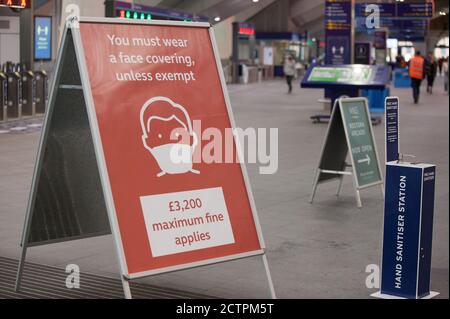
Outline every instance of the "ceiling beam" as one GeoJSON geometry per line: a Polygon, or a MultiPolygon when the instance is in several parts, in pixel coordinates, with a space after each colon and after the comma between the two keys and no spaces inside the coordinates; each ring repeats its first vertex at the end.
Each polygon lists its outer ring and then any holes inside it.
{"type": "MultiPolygon", "coordinates": [[[[152,6],[156,6],[160,5],[163,0],[135,0],[134,3],[143,5],[152,6]]],[[[127,2],[131,2],[133,1],[129,1],[125,0],[127,2]]]]}
{"type": "Polygon", "coordinates": [[[318,1],[318,3],[314,6],[311,5],[307,7],[302,10],[291,10],[291,18],[301,25],[306,24],[307,24],[314,21],[315,20],[322,20],[323,22],[325,9],[325,4],[324,2],[318,1]]]}
{"type": "Polygon", "coordinates": [[[278,0],[260,0],[259,2],[254,4],[247,9],[237,13],[236,16],[236,21],[245,21],[251,18],[261,11],[263,10],[270,5],[277,1],[278,0]]]}
{"type": "Polygon", "coordinates": [[[324,8],[325,6],[325,0],[313,0],[315,1],[307,0],[294,0],[296,1],[291,1],[291,16],[294,17],[298,16],[305,15],[309,12],[316,9],[319,7],[324,8]]]}
{"type": "Polygon", "coordinates": [[[187,1],[183,1],[177,8],[178,9],[194,13],[201,14],[209,9],[222,3],[226,3],[226,0],[191,0],[187,1]]]}

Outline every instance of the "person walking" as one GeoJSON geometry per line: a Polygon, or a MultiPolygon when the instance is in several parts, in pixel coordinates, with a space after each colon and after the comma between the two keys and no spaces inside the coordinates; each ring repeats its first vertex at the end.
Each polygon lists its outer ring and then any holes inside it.
{"type": "Polygon", "coordinates": [[[420,51],[416,51],[415,55],[409,62],[409,75],[411,79],[411,83],[413,94],[414,104],[418,104],[420,96],[420,87],[423,80],[425,76],[425,59],[421,55],[420,51]]]}
{"type": "Polygon", "coordinates": [[[444,59],[442,69],[443,67],[444,82],[444,89],[447,94],[449,93],[449,59],[448,57],[444,59]]]}
{"type": "Polygon", "coordinates": [[[427,87],[427,93],[432,94],[434,82],[437,74],[437,70],[438,68],[437,63],[432,53],[430,53],[426,62],[426,67],[427,87]]]}
{"type": "Polygon", "coordinates": [[[284,65],[284,72],[286,79],[288,87],[288,92],[289,94],[292,93],[292,83],[296,70],[296,63],[294,59],[290,54],[286,59],[284,65]]]}
{"type": "Polygon", "coordinates": [[[445,58],[441,57],[438,60],[438,66],[439,72],[439,76],[443,75],[442,74],[443,65],[444,59],[445,58]]]}

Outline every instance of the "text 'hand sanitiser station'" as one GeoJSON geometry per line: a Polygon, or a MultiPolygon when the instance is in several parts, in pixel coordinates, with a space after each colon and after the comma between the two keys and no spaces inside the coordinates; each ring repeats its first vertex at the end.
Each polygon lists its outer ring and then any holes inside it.
{"type": "Polygon", "coordinates": [[[386,195],[384,205],[383,247],[382,255],[381,290],[373,295],[374,297],[391,299],[396,298],[418,299],[423,298],[431,298],[439,294],[430,290],[431,261],[435,194],[436,166],[431,164],[413,163],[403,161],[404,156],[400,151],[399,101],[399,97],[389,97],[385,99],[386,112],[385,139],[386,147],[386,174],[385,183],[386,195]]]}

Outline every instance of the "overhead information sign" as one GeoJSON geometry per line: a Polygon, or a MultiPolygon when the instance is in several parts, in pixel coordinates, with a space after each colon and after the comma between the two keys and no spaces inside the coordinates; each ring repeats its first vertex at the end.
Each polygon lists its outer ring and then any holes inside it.
{"type": "Polygon", "coordinates": [[[397,6],[397,16],[400,17],[406,18],[415,17],[432,18],[434,13],[434,1],[425,1],[427,2],[419,3],[399,3],[397,6]]]}
{"type": "Polygon", "coordinates": [[[392,3],[356,3],[355,6],[355,13],[356,17],[366,17],[372,14],[373,14],[373,8],[374,4],[376,5],[379,12],[380,17],[395,17],[397,9],[396,4],[392,3]]]}
{"type": "MultiPolygon", "coordinates": [[[[207,163],[197,160],[203,153],[202,130],[213,127],[226,136],[225,129],[233,127],[225,98],[209,28],[162,25],[140,25],[80,22],[80,32],[92,95],[92,101],[102,149],[114,207],[114,216],[117,220],[116,230],[120,235],[124,261],[130,277],[161,272],[174,267],[183,268],[196,264],[236,258],[243,255],[261,254],[263,245],[260,239],[254,209],[244,176],[243,167],[238,163],[207,163]],[[173,142],[173,133],[179,134],[180,143],[173,142]]],[[[238,153],[233,141],[233,154],[238,153]]]]}
{"type": "Polygon", "coordinates": [[[400,18],[408,18],[412,17],[419,18],[432,18],[434,13],[434,5],[433,1],[416,1],[413,3],[398,2],[396,3],[355,3],[355,14],[357,18],[370,16],[374,13],[373,6],[376,5],[380,15],[380,17],[393,19],[400,18]]]}
{"type": "Polygon", "coordinates": [[[353,24],[354,0],[327,0],[325,3],[325,35],[326,57],[325,55],[326,64],[334,65],[351,64],[352,62],[352,30],[353,24]]]}

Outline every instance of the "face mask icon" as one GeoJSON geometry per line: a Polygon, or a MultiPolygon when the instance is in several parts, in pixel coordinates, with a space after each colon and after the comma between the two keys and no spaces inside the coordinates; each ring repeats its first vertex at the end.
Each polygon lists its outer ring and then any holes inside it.
{"type": "Polygon", "coordinates": [[[192,128],[190,117],[185,108],[166,97],[154,97],[149,100],[142,106],[140,114],[140,119],[142,131],[142,141],[144,146],[152,155],[155,159],[161,171],[156,175],[159,177],[169,174],[179,174],[190,173],[200,174],[200,172],[193,169],[193,163],[192,159],[196,148],[198,144],[198,138],[192,128]]]}

